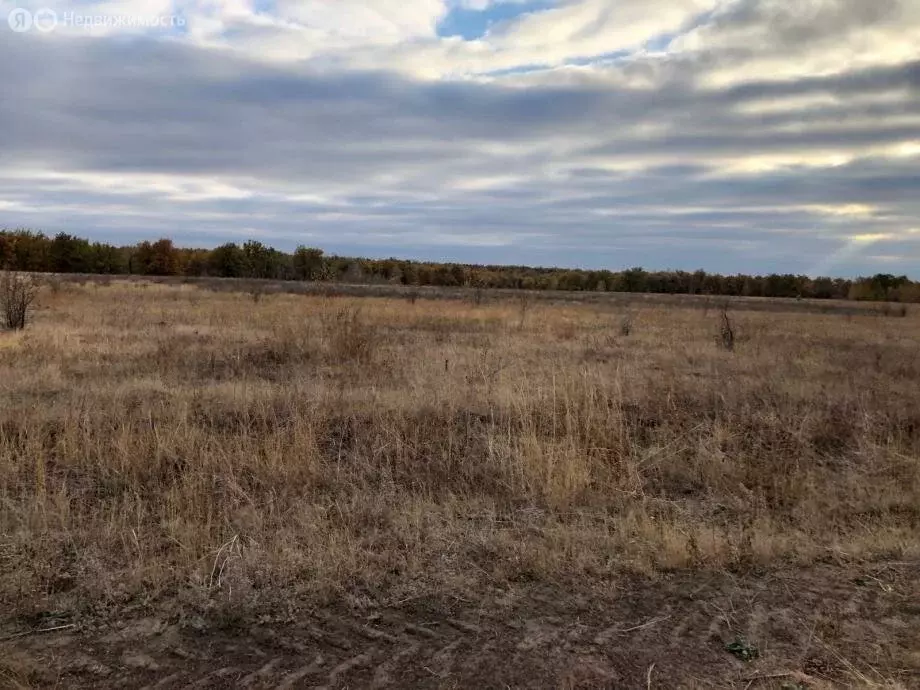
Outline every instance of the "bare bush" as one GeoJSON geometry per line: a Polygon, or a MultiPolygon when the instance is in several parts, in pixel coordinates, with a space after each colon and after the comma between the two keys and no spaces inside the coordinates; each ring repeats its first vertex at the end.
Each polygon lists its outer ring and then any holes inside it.
{"type": "Polygon", "coordinates": [[[519,328],[523,329],[525,325],[526,317],[533,303],[533,296],[525,292],[524,292],[518,296],[519,312],[520,315],[519,328]]]}
{"type": "Polygon", "coordinates": [[[894,304],[885,303],[881,309],[881,313],[885,316],[899,318],[905,318],[908,313],[907,305],[903,304],[892,305],[894,304]]]}
{"type": "Polygon", "coordinates": [[[473,290],[471,297],[471,303],[475,306],[481,306],[483,302],[483,289],[478,287],[473,290]]]}
{"type": "Polygon", "coordinates": [[[54,296],[58,294],[63,290],[63,283],[60,275],[50,274],[44,277],[44,282],[54,296]]]}
{"type": "Polygon", "coordinates": [[[338,309],[324,313],[322,319],[325,332],[329,358],[334,362],[342,364],[367,362],[371,359],[374,349],[375,339],[373,330],[364,319],[359,309],[354,307],[345,306],[338,309]]]}
{"type": "Polygon", "coordinates": [[[31,312],[31,308],[38,291],[38,285],[32,277],[25,274],[8,271],[3,271],[0,277],[0,306],[5,327],[14,330],[24,329],[31,312]]]}
{"type": "Polygon", "coordinates": [[[732,322],[728,314],[727,308],[723,308],[720,317],[720,328],[719,343],[722,348],[728,351],[733,351],[734,349],[736,336],[732,322]]]}

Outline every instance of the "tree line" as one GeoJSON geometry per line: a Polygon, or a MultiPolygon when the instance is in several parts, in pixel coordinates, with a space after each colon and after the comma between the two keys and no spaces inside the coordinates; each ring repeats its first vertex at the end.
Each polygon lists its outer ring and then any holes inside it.
{"type": "Polygon", "coordinates": [[[224,244],[212,249],[178,247],[168,238],[123,247],[91,241],[62,232],[52,237],[40,232],[21,230],[0,230],[0,267],[9,270],[35,272],[243,278],[364,283],[392,283],[405,285],[577,291],[628,292],[908,302],[920,302],[920,284],[900,275],[880,274],[855,280],[786,274],[754,275],[719,275],[701,271],[647,271],[641,268],[615,271],[423,262],[397,259],[369,259],[326,255],[321,249],[303,246],[288,254],[254,240],[224,244]]]}

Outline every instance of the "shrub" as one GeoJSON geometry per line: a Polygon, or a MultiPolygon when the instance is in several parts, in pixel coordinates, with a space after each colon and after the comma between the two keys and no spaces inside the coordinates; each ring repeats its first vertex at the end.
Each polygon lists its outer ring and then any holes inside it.
{"type": "Polygon", "coordinates": [[[533,297],[528,293],[524,292],[518,296],[518,300],[520,312],[520,319],[519,328],[523,329],[525,325],[526,316],[532,305],[533,297]]]}
{"type": "Polygon", "coordinates": [[[24,329],[31,310],[31,306],[37,294],[38,287],[32,277],[27,275],[4,270],[0,276],[0,309],[2,313],[3,322],[6,328],[18,330],[24,329]]]}
{"type": "Polygon", "coordinates": [[[55,274],[51,274],[45,277],[45,282],[48,287],[53,295],[57,295],[61,292],[63,288],[62,281],[60,276],[55,274]]]}
{"type": "Polygon", "coordinates": [[[480,288],[475,288],[472,293],[471,297],[471,301],[474,306],[481,306],[483,302],[483,290],[480,288]]]}
{"type": "Polygon", "coordinates": [[[721,312],[720,339],[720,344],[722,348],[728,351],[734,351],[735,337],[734,329],[726,308],[723,308],[721,312]]]}
{"type": "Polygon", "coordinates": [[[322,319],[327,341],[328,353],[332,361],[343,364],[369,361],[372,357],[374,351],[375,341],[373,329],[362,317],[358,308],[343,307],[323,314],[322,319]]]}

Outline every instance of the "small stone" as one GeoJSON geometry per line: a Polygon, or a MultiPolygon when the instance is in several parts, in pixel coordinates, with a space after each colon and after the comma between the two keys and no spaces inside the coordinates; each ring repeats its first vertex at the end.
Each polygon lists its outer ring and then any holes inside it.
{"type": "Polygon", "coordinates": [[[134,669],[140,669],[144,670],[157,671],[161,669],[161,665],[148,655],[141,653],[127,653],[121,658],[124,665],[134,669]]]}

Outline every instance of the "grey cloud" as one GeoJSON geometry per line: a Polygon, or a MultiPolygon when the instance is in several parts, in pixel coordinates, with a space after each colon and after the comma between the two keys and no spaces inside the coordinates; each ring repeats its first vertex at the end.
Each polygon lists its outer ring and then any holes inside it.
{"type": "Polygon", "coordinates": [[[753,52],[796,52],[824,41],[839,41],[844,37],[878,27],[895,25],[910,18],[915,8],[910,0],[812,0],[808,2],[788,2],[784,0],[742,0],[726,5],[724,9],[711,15],[698,29],[706,39],[720,47],[730,46],[749,54],[753,52]]]}
{"type": "MultiPolygon", "coordinates": [[[[389,73],[319,72],[308,63],[273,65],[173,42],[34,38],[4,35],[0,48],[0,225],[31,225],[123,241],[167,233],[189,243],[214,244],[252,234],[286,248],[305,240],[333,251],[498,262],[622,267],[632,265],[720,270],[808,270],[854,235],[872,232],[898,233],[917,224],[918,203],[911,201],[920,184],[916,160],[862,156],[845,166],[730,175],[719,169],[720,161],[788,151],[802,153],[828,148],[845,152],[920,140],[920,78],[920,62],[782,83],[763,81],[720,90],[699,87],[707,61],[680,59],[649,71],[659,78],[659,88],[633,89],[592,81],[568,86],[534,85],[524,88],[474,82],[421,82],[389,73]],[[158,189],[115,191],[77,179],[80,172],[165,174],[223,181],[252,191],[252,197],[187,200],[158,189]],[[832,93],[845,105],[763,114],[744,113],[740,106],[762,99],[832,93]],[[879,207],[869,216],[823,216],[802,206],[858,204],[879,207]],[[34,169],[77,173],[76,179],[19,180],[16,172],[34,169]],[[902,98],[860,105],[858,97],[898,91],[902,98]],[[606,159],[630,164],[621,170],[605,168],[606,159]],[[293,194],[317,194],[322,201],[294,200],[293,194]]],[[[903,270],[911,270],[918,256],[916,243],[894,240],[890,249],[903,252],[903,270]]],[[[865,272],[893,265],[866,252],[861,261],[865,272]]],[[[608,71],[641,69],[637,65],[610,63],[608,71]]]]}

